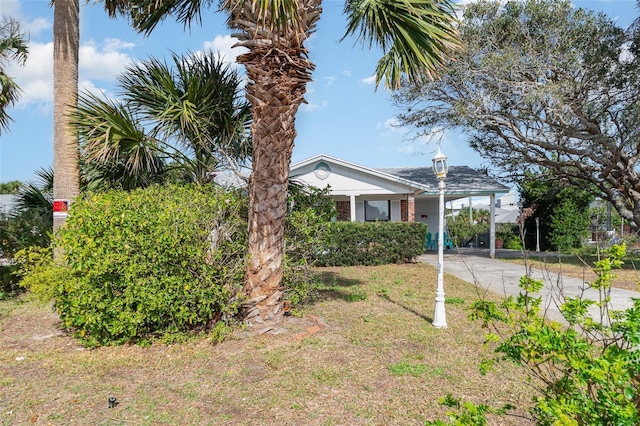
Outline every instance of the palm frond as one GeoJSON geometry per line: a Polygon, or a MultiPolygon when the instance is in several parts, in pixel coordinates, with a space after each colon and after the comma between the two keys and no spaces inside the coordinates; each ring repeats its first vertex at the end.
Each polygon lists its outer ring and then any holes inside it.
{"type": "Polygon", "coordinates": [[[178,22],[183,23],[185,27],[190,27],[193,22],[201,24],[201,11],[213,4],[215,0],[105,0],[105,8],[111,17],[120,15],[129,19],[134,29],[146,35],[150,34],[156,27],[160,23],[169,16],[174,16],[178,22]]]}
{"type": "Polygon", "coordinates": [[[154,131],[157,137],[167,142],[171,140],[178,145],[188,149],[203,164],[207,164],[215,158],[221,158],[221,153],[233,156],[236,160],[240,154],[247,158],[250,146],[249,127],[251,120],[250,107],[241,90],[241,76],[215,51],[206,51],[182,55],[172,54],[172,65],[156,59],[141,62],[127,69],[126,73],[119,77],[124,98],[130,107],[143,117],[145,121],[154,123],[154,131]]]}
{"type": "Polygon", "coordinates": [[[52,202],[53,180],[53,169],[50,167],[36,170],[36,180],[22,186],[19,190],[16,203],[18,211],[32,211],[44,216],[52,214],[53,208],[52,202]]]}
{"type": "Polygon", "coordinates": [[[24,33],[22,33],[18,22],[11,18],[3,17],[0,26],[0,135],[3,129],[7,129],[12,119],[5,110],[16,103],[21,92],[20,88],[14,80],[5,71],[7,61],[15,61],[20,65],[24,65],[28,55],[28,48],[24,33]]]}
{"type": "Polygon", "coordinates": [[[231,24],[240,13],[251,16],[256,20],[251,23],[255,25],[253,31],[254,35],[258,35],[262,33],[274,35],[281,34],[285,32],[292,32],[300,34],[307,32],[309,23],[316,21],[307,19],[302,15],[317,8],[319,1],[309,0],[223,0],[221,8],[231,13],[227,24],[231,24]]]}
{"type": "Polygon", "coordinates": [[[11,18],[3,17],[0,26],[0,67],[6,61],[11,60],[16,61],[19,65],[24,65],[27,59],[28,53],[28,44],[24,34],[21,30],[18,21],[11,18]]]}
{"type": "Polygon", "coordinates": [[[357,40],[370,47],[376,45],[382,48],[384,55],[378,64],[376,71],[376,81],[378,85],[383,79],[389,88],[398,88],[403,75],[414,81],[424,78],[435,79],[453,52],[462,46],[456,28],[455,7],[449,0],[352,0],[347,2],[344,10],[348,20],[347,29],[343,39],[350,35],[355,35],[357,40]]]}
{"type": "Polygon", "coordinates": [[[81,156],[87,161],[115,165],[123,162],[125,167],[133,173],[141,171],[148,172],[158,171],[158,165],[156,141],[145,133],[144,127],[131,110],[124,105],[114,100],[105,100],[92,93],[84,92],[79,98],[77,108],[72,117],[72,124],[77,128],[81,143],[81,156]]]}

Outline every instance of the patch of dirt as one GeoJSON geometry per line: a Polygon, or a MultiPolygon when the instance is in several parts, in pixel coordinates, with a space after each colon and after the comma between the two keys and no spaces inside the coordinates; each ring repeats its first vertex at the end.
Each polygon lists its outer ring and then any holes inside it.
{"type": "Polygon", "coordinates": [[[18,313],[4,317],[0,317],[0,346],[9,349],[9,348],[20,351],[28,351],[47,350],[57,348],[71,351],[82,349],[75,340],[62,329],[60,320],[57,314],[43,309],[43,310],[32,312],[31,311],[18,313]]]}

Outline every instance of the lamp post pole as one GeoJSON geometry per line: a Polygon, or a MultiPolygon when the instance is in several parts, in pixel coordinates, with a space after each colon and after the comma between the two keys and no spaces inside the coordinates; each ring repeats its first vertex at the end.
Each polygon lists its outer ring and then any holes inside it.
{"type": "Polygon", "coordinates": [[[432,325],[437,328],[447,328],[445,305],[444,278],[444,257],[443,253],[444,249],[444,202],[445,180],[448,169],[446,158],[438,147],[438,152],[433,159],[433,169],[438,179],[439,197],[438,246],[437,284],[435,303],[435,310],[432,325]]]}

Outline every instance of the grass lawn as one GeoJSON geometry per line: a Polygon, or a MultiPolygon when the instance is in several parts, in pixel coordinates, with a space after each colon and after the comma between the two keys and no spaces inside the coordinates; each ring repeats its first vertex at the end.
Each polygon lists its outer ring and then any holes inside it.
{"type": "MultiPolygon", "coordinates": [[[[597,256],[582,257],[565,255],[544,257],[537,255],[529,257],[526,261],[536,269],[545,268],[552,272],[559,273],[565,276],[577,278],[581,279],[585,282],[590,282],[596,280],[596,275],[592,269],[594,263],[598,260],[597,256]]],[[[614,271],[616,276],[613,281],[612,285],[613,287],[636,291],[640,291],[640,257],[636,255],[625,257],[623,267],[614,271]]],[[[506,258],[501,260],[521,264],[525,261],[519,258],[511,259],[506,258]]]]}
{"type": "MultiPolygon", "coordinates": [[[[0,423],[4,425],[38,424],[43,425],[423,425],[425,421],[444,417],[447,409],[438,403],[438,399],[448,394],[478,403],[510,403],[523,408],[533,395],[517,369],[509,367],[482,378],[478,371],[484,333],[477,324],[467,321],[467,306],[478,297],[473,286],[450,276],[445,277],[448,329],[432,328],[436,279],[435,270],[424,263],[386,266],[319,269],[323,284],[317,301],[304,308],[302,318],[287,318],[284,334],[255,336],[239,330],[217,346],[203,339],[185,344],[107,347],[87,351],[59,328],[59,322],[51,309],[26,300],[0,301],[0,423]],[[117,397],[117,406],[108,408],[108,397],[117,397]]],[[[492,420],[495,425],[531,424],[517,415],[492,420]]]]}

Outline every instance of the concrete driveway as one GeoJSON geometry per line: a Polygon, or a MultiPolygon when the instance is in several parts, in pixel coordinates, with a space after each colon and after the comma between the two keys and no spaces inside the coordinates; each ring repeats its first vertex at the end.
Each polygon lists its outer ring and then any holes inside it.
{"type": "MultiPolygon", "coordinates": [[[[526,272],[524,266],[500,260],[502,258],[523,257],[522,251],[501,249],[496,250],[496,259],[490,259],[488,249],[459,248],[454,250],[445,250],[444,259],[445,285],[445,295],[447,282],[446,274],[450,274],[468,282],[473,283],[483,289],[501,296],[516,296],[520,293],[519,280],[526,272]]],[[[536,279],[542,279],[545,285],[542,294],[544,308],[548,317],[555,320],[564,322],[557,305],[557,301],[561,299],[560,295],[574,297],[583,294],[587,297],[597,301],[599,296],[597,291],[587,289],[583,280],[559,275],[539,268],[533,268],[532,277],[536,279]]],[[[625,309],[632,306],[631,298],[640,298],[640,292],[611,288],[611,304],[614,309],[625,309]]],[[[418,257],[420,261],[437,267],[437,251],[430,251],[418,257]]],[[[552,256],[548,254],[529,253],[530,257],[535,259],[552,256]]],[[[591,312],[595,319],[600,317],[595,309],[591,312]]]]}

